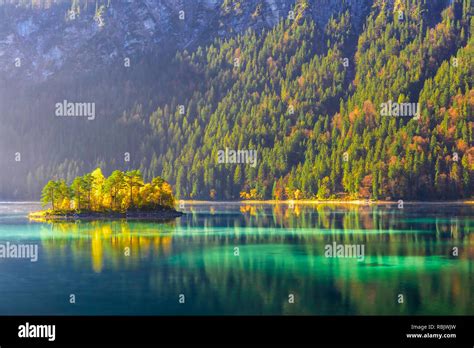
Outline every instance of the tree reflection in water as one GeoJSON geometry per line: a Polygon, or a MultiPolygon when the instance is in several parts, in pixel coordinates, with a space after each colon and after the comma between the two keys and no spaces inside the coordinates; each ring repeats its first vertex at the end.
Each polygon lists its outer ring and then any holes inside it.
{"type": "Polygon", "coordinates": [[[412,206],[407,206],[402,210],[390,206],[326,205],[296,205],[290,208],[286,205],[230,205],[216,204],[188,206],[186,216],[169,223],[112,221],[44,224],[41,229],[41,239],[44,252],[56,256],[49,259],[55,262],[73,262],[75,272],[84,270],[86,258],[95,273],[108,272],[121,272],[126,275],[122,290],[138,301],[148,301],[158,296],[168,302],[165,313],[191,314],[473,314],[472,284],[474,247],[472,207],[412,206]],[[354,259],[324,258],[324,245],[334,243],[341,244],[364,244],[366,254],[363,263],[354,259]],[[140,291],[130,286],[136,272],[145,272],[148,282],[140,287],[140,291]],[[187,306],[181,306],[175,300],[180,292],[186,294],[187,306]],[[399,294],[403,294],[405,301],[402,305],[397,300],[399,294]],[[289,294],[294,294],[295,303],[288,303],[289,294]],[[239,256],[234,256],[234,247],[239,247],[239,256]],[[458,256],[452,256],[455,246],[459,251],[458,256]]]}

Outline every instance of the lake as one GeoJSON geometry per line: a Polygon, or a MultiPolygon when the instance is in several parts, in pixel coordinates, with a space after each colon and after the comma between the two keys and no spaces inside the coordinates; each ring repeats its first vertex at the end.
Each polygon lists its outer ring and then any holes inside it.
{"type": "Polygon", "coordinates": [[[405,204],[402,210],[395,205],[310,205],[217,203],[213,204],[186,204],[182,210],[187,214],[170,223],[113,221],[40,223],[30,222],[27,217],[28,212],[40,209],[39,205],[31,203],[0,203],[0,245],[37,245],[37,260],[0,257],[0,315],[461,315],[474,315],[474,205],[436,204],[405,204]]]}

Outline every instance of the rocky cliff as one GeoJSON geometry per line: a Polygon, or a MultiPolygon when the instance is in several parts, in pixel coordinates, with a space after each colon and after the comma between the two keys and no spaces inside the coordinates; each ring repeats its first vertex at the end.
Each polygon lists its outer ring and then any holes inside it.
{"type": "Polygon", "coordinates": [[[108,0],[96,2],[80,0],[54,1],[21,1],[3,0],[0,4],[0,71],[5,79],[11,78],[43,81],[66,66],[78,73],[106,64],[111,64],[129,57],[138,57],[158,48],[170,50],[183,49],[191,50],[208,43],[217,37],[227,37],[241,33],[251,27],[257,31],[276,25],[281,19],[290,17],[298,11],[302,11],[304,16],[312,17],[319,26],[323,27],[330,17],[347,9],[351,10],[351,15],[355,23],[359,24],[371,1],[365,0],[157,0],[108,0]]]}

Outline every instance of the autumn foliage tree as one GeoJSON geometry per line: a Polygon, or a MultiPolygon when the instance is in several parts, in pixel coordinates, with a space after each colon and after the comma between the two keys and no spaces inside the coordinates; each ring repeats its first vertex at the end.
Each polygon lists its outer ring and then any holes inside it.
{"type": "Polygon", "coordinates": [[[175,202],[171,185],[160,177],[155,177],[148,183],[144,183],[141,172],[137,170],[125,172],[116,170],[107,178],[103,175],[101,169],[97,168],[91,173],[75,178],[69,187],[64,180],[49,181],[42,190],[42,197],[41,201],[44,206],[51,204],[52,209],[56,211],[86,211],[105,212],[110,211],[125,212],[132,209],[147,210],[152,210],[164,208],[174,208],[175,202]]]}

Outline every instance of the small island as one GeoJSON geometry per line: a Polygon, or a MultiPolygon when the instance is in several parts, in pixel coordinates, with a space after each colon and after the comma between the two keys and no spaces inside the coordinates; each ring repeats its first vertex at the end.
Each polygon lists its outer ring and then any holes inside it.
{"type": "Polygon", "coordinates": [[[124,219],[131,220],[171,220],[184,214],[175,210],[175,201],[171,185],[159,176],[154,178],[146,184],[139,169],[123,172],[117,169],[108,177],[104,176],[100,167],[91,172],[75,178],[69,186],[65,180],[51,180],[43,187],[41,201],[43,207],[49,207],[49,209],[32,213],[28,216],[34,221],[75,220],[124,219]]]}

